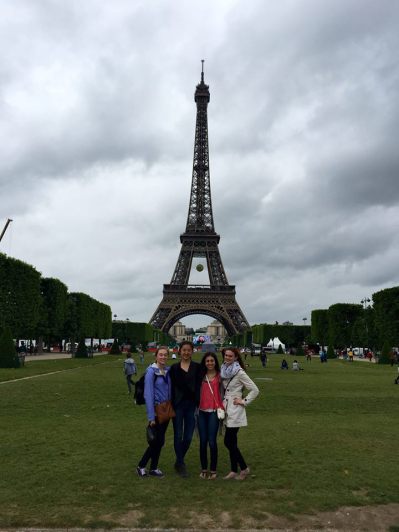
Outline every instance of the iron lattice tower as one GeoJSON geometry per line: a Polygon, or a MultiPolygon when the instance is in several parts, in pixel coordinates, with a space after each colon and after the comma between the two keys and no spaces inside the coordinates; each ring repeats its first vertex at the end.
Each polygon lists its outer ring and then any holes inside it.
{"type": "Polygon", "coordinates": [[[196,86],[194,99],[197,107],[191,191],[186,230],[180,237],[182,246],[170,284],[165,284],[163,290],[163,298],[150,321],[153,326],[167,332],[175,322],[186,316],[194,314],[203,314],[211,316],[223,324],[229,336],[243,332],[250,327],[235,298],[235,286],[229,285],[219,252],[220,236],[215,232],[213,218],[210,185],[207,108],[210,100],[209,86],[204,81],[203,60],[202,62],[201,82],[196,86]],[[189,285],[189,280],[193,258],[206,258],[209,277],[209,285],[189,285]]]}

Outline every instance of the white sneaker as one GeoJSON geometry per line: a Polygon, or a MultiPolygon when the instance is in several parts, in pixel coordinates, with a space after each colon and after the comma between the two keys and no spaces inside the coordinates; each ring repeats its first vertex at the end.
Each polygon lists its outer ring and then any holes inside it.
{"type": "Polygon", "coordinates": [[[138,466],[137,465],[136,471],[139,477],[143,478],[144,477],[148,476],[147,472],[145,468],[141,468],[138,466]]]}

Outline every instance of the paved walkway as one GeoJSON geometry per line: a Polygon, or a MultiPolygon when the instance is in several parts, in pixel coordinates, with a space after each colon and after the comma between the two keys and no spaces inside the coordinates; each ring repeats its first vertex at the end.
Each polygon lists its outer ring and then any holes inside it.
{"type": "MultiPolygon", "coordinates": [[[[70,353],[66,353],[52,352],[50,353],[43,353],[35,355],[26,355],[25,360],[26,362],[30,361],[39,360],[49,360],[64,359],[68,359],[72,358],[72,354],[70,353]]],[[[109,353],[107,352],[101,352],[99,353],[95,353],[92,355],[97,356],[101,356],[106,355],[109,353]]]]}
{"type": "MultiPolygon", "coordinates": [[[[24,380],[38,378],[63,372],[74,371],[80,369],[85,369],[92,366],[77,366],[73,368],[67,368],[50,372],[39,374],[18,378],[8,380],[0,382],[0,386],[1,385],[18,382],[24,380]]],[[[55,354],[40,355],[28,357],[31,359],[42,360],[53,360],[59,358],[71,358],[71,354],[58,354],[62,356],[57,356],[56,357],[57,353],[53,353],[55,354]],[[43,357],[45,358],[38,358],[43,357]]],[[[108,364],[108,360],[97,364],[95,365],[104,364],[108,364]]],[[[106,354],[104,353],[98,353],[96,355],[106,354]]]]}

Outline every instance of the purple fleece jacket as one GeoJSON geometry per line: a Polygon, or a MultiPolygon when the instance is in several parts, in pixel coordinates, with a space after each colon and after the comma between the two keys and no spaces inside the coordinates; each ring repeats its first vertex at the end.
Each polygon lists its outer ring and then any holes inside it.
{"type": "Polygon", "coordinates": [[[171,399],[171,384],[169,376],[169,367],[165,367],[165,375],[162,375],[156,363],[154,363],[147,368],[145,377],[144,394],[148,421],[155,421],[155,405],[171,399]]]}

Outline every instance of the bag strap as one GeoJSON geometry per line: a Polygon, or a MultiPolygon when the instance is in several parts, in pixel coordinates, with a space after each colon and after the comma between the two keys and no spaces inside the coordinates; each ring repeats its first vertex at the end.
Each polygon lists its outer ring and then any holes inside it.
{"type": "Polygon", "coordinates": [[[216,406],[216,408],[218,408],[216,399],[211,385],[207,375],[205,377],[212,395],[216,406]]]}

